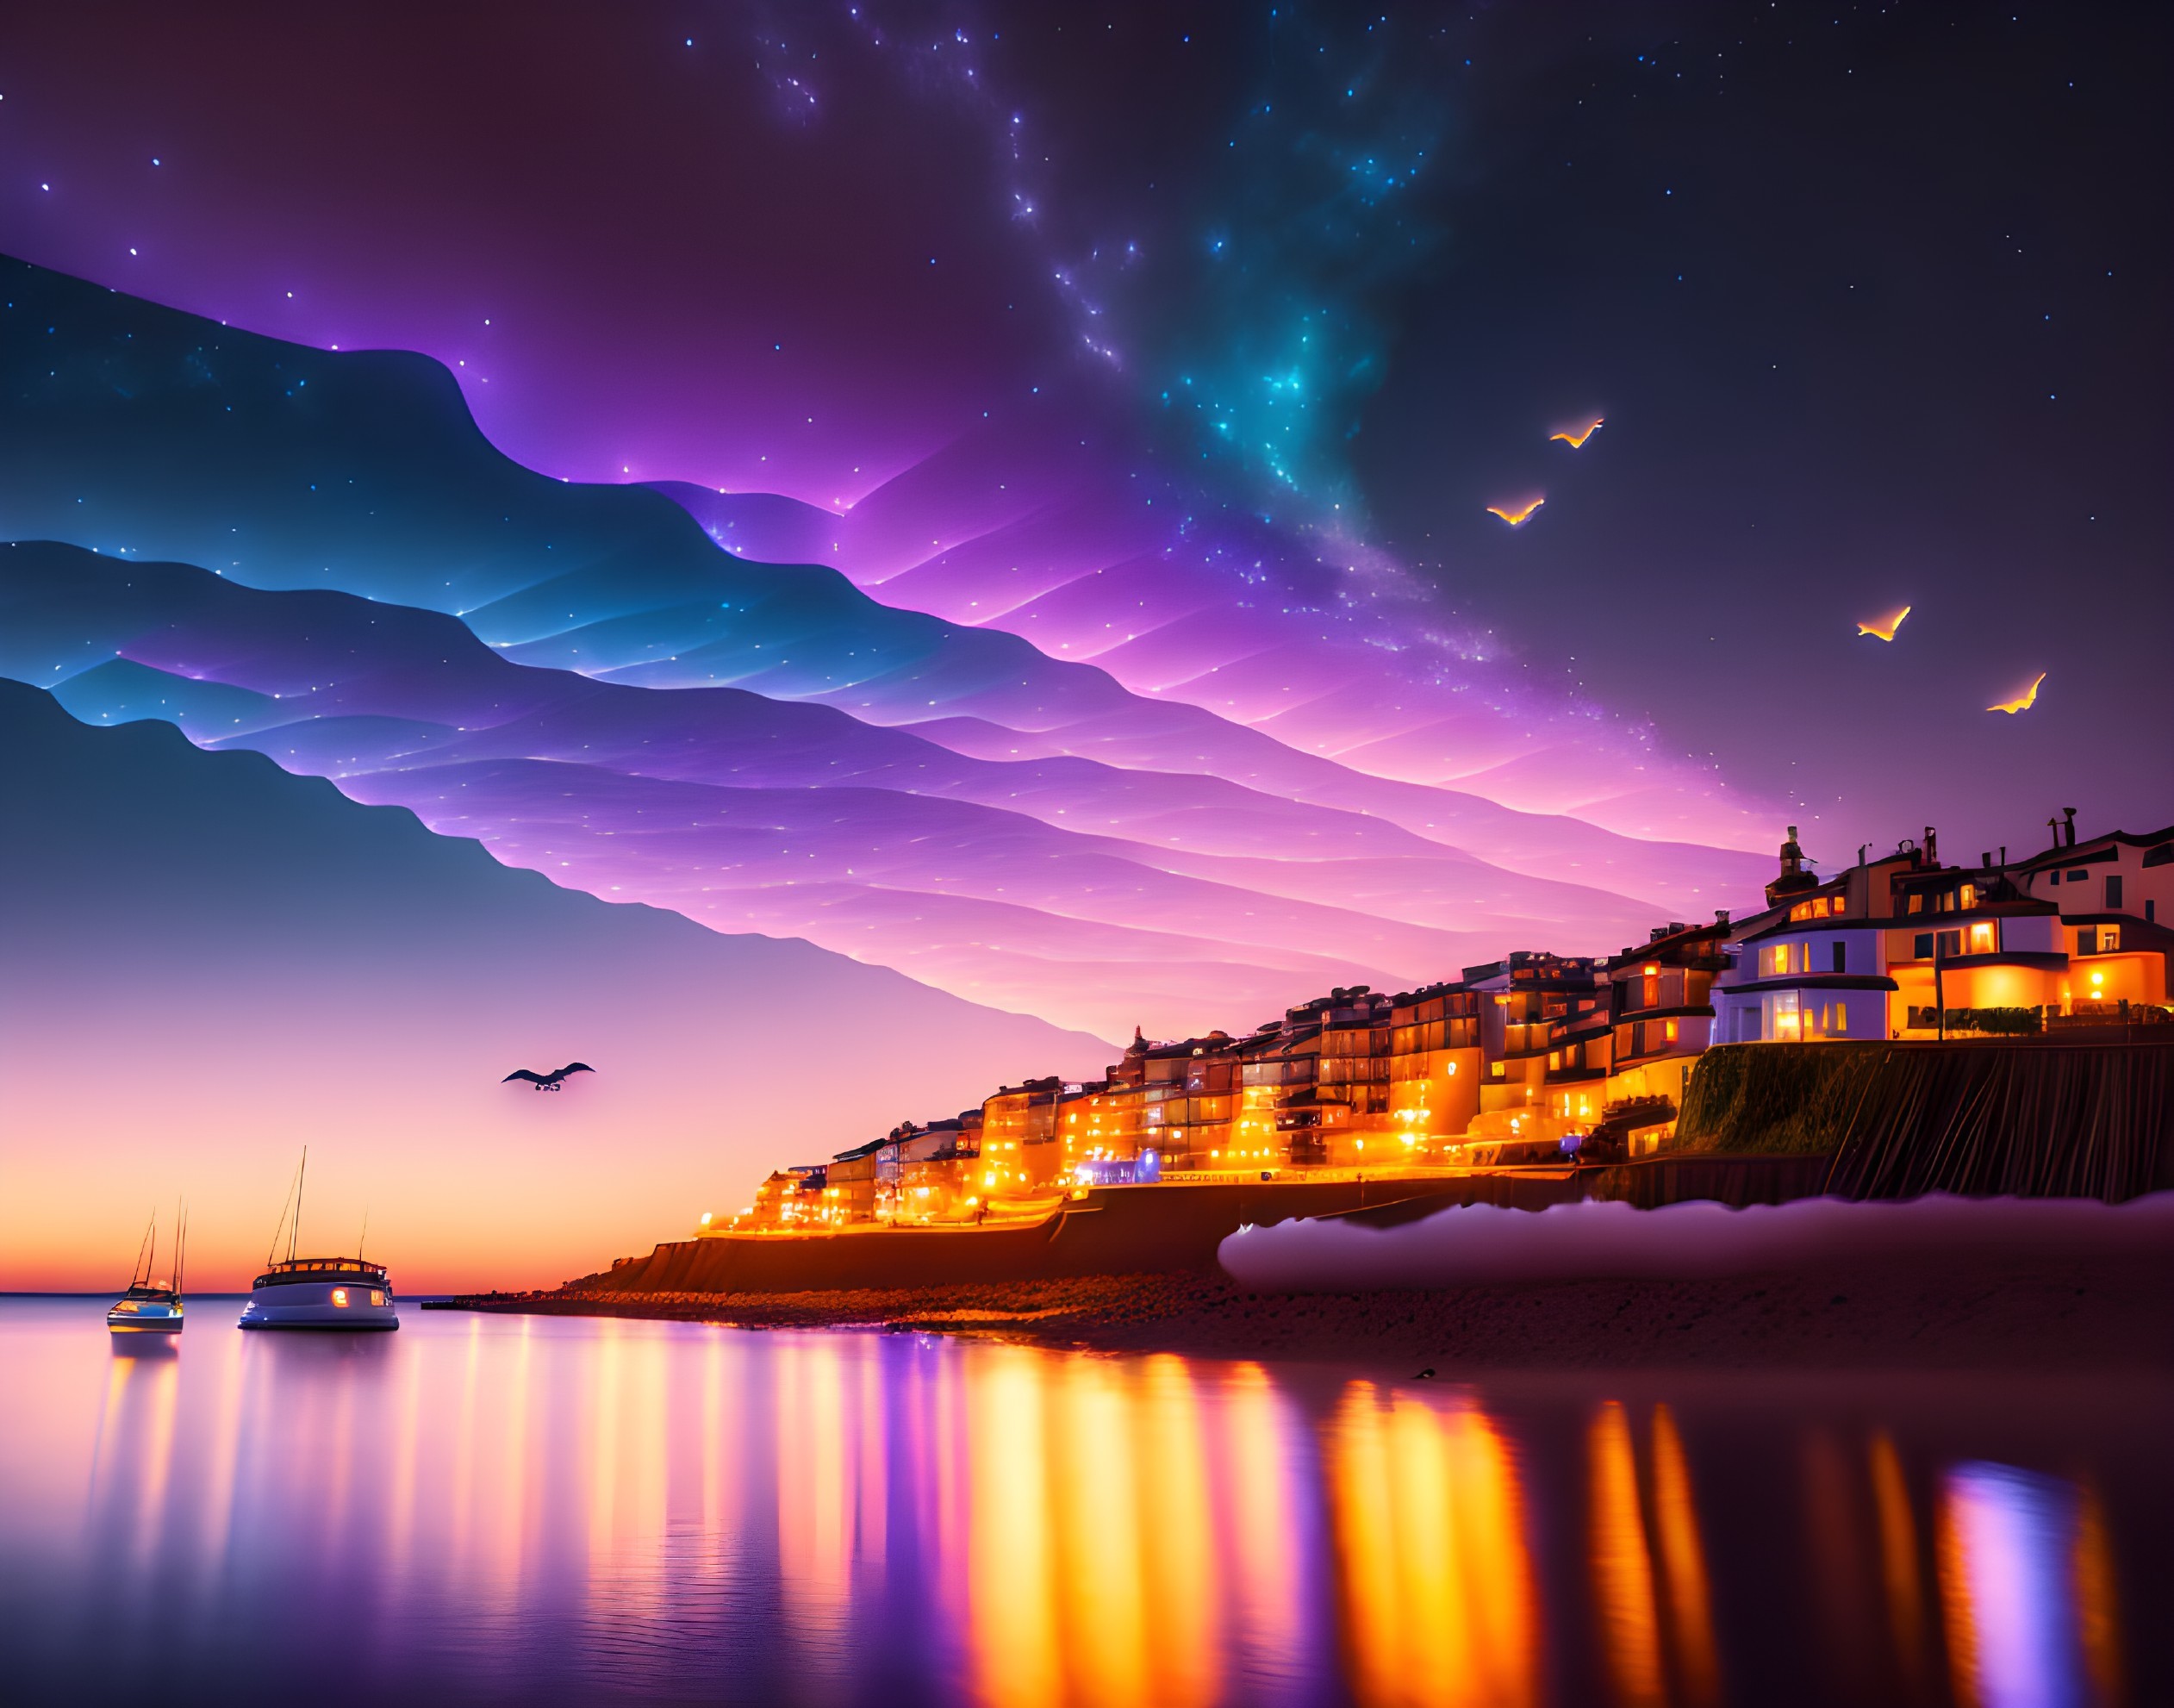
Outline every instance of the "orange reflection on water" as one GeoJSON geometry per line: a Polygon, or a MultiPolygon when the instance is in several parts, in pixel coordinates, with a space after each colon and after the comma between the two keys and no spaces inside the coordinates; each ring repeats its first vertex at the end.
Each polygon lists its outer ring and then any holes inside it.
{"type": "Polygon", "coordinates": [[[1540,1696],[1537,1605],[1515,1461],[1487,1416],[1468,1405],[1443,1409],[1356,1381],[1346,1388],[1326,1441],[1327,1471],[1340,1568],[1343,1622],[1355,1694],[1368,1704],[1517,1705],[1540,1696]]]}
{"type": "MultiPolygon", "coordinates": [[[[1164,1704],[1194,1708],[1223,1695],[1224,1593],[1216,1541],[1230,1526],[1219,1521],[1207,1447],[1212,1434],[1193,1366],[1174,1356],[1123,1362],[1080,1356],[1055,1358],[1019,1347],[979,1346],[962,1362],[967,1448],[962,1481],[968,1555],[956,1577],[965,1585],[969,1671],[978,1698],[990,1703],[1164,1704]]],[[[1281,1530],[1261,1540],[1288,1572],[1292,1537],[1281,1530]]],[[[1247,1492],[1225,1483],[1226,1499],[1243,1500],[1247,1492]]]]}
{"type": "Polygon", "coordinates": [[[969,1510],[967,1563],[973,1672],[981,1698],[992,1704],[1043,1704],[1061,1699],[1053,1576],[1043,1360],[1024,1348],[987,1348],[967,1386],[965,1408],[969,1474],[965,1488],[969,1510]]]}
{"type": "Polygon", "coordinates": [[[837,1342],[810,1337],[794,1338],[780,1345],[775,1387],[778,1559],[788,1608],[818,1629],[829,1624],[844,1605],[850,1587],[852,1515],[863,1460],[847,1453],[841,1349],[837,1342]]]}
{"type": "MultiPolygon", "coordinates": [[[[1137,1499],[1143,1534],[1148,1673],[1156,1682],[1154,1699],[1181,1704],[1207,1704],[1219,1696],[1224,1593],[1219,1579],[1202,1412],[1193,1366],[1183,1358],[1163,1355],[1148,1358],[1139,1368],[1139,1459],[1143,1471],[1137,1499]]],[[[1253,1491],[1241,1485],[1230,1492],[1241,1501],[1252,1498],[1253,1491]]]]}
{"type": "Polygon", "coordinates": [[[112,1355],[93,1462],[92,1508],[114,1540],[139,1568],[152,1558],[169,1517],[169,1483],[171,1473],[180,1368],[172,1344],[163,1342],[142,1348],[129,1346],[112,1355]]]}
{"type": "Polygon", "coordinates": [[[1918,1533],[1897,1452],[1891,1437],[1882,1431],[1873,1437],[1869,1451],[1870,1472],[1878,1528],[1881,1571],[1890,1629],[1900,1674],[1912,1700],[1923,1697],[1927,1680],[1925,1593],[1919,1562],[1918,1533]]]}
{"type": "Polygon", "coordinates": [[[2081,1644],[2094,1702],[2112,1705],[2124,1699],[2120,1631],[2115,1598],[2115,1574],[2103,1510],[2095,1489],[2086,1485],[2081,1494],[2073,1566],[2081,1644]]]}
{"type": "Polygon", "coordinates": [[[1654,1530],[1666,1593],[1668,1623],[1682,1700],[1691,1708],[1704,1708],[1721,1700],[1720,1676],[1705,1558],[1696,1514],[1687,1462],[1669,1406],[1662,1403],[1654,1407],[1653,1448],[1654,1530]]]}
{"type": "Polygon", "coordinates": [[[1298,1425],[1284,1411],[1285,1402],[1260,1364],[1247,1363],[1234,1367],[1224,1375],[1220,1454],[1225,1593],[1224,1605],[1227,1646],[1288,1663],[1303,1620],[1293,1506],[1293,1469],[1287,1458],[1298,1425]]]}
{"type": "Polygon", "coordinates": [[[1861,1461],[1853,1449],[1845,1448],[1835,1431],[1816,1425],[1805,1429],[1799,1443],[1802,1462],[1801,1493],[1813,1611],[1820,1626],[1817,1655],[1828,1691],[1840,1699],[1861,1699],[1876,1691],[1888,1653],[1879,1578],[1867,1568],[1878,1553],[1873,1537],[1874,1517],[1866,1498],[1861,1461]]]}
{"type": "Polygon", "coordinates": [[[1623,1407],[1611,1399],[1598,1407],[1589,1430],[1592,1522],[1590,1550],[1602,1648],[1613,1693],[1625,1705],[1666,1703],[1655,1586],[1644,1532],[1632,1439],[1623,1407]]]}
{"type": "Polygon", "coordinates": [[[1056,1386],[1057,1472],[1048,1491],[1056,1521],[1056,1557],[1066,1666],[1072,1700],[1118,1705],[1146,1701],[1148,1679],[1139,1502],[1142,1478],[1137,1411],[1124,1388],[1130,1373],[1105,1360],[1076,1357],[1067,1360],[1056,1386]]]}

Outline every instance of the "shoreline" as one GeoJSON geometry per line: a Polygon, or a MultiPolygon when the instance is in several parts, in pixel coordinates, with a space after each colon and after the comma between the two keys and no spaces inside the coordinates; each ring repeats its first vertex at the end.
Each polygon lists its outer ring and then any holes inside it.
{"type": "Polygon", "coordinates": [[[532,1295],[464,1295],[425,1308],[713,1323],[750,1330],[861,1329],[992,1337],[1057,1349],[1269,1360],[1400,1362],[1443,1377],[1483,1371],[1649,1368],[2122,1370],[2174,1371],[2174,1252],[2168,1255],[1916,1260],[1722,1277],[1496,1282],[1421,1291],[1277,1293],[1247,1288],[1221,1273],[1142,1274],[910,1287],[737,1293],[651,1293],[564,1288],[532,1295]]]}

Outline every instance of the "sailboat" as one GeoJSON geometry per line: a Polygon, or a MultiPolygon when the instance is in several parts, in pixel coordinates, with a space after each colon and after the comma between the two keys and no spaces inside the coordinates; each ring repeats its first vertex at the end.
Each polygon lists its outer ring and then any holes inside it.
{"type": "Polygon", "coordinates": [[[238,1325],[243,1329],[300,1328],[360,1331],[392,1331],[400,1327],[386,1266],[364,1261],[359,1239],[356,1256],[299,1257],[299,1220],[308,1161],[306,1147],[273,1237],[265,1272],[257,1277],[238,1325]],[[281,1235],[286,1235],[286,1256],[278,1257],[281,1235]]]}
{"type": "Polygon", "coordinates": [[[162,1283],[152,1280],[156,1255],[156,1219],[154,1212],[143,1238],[126,1293],[109,1308],[106,1320],[113,1334],[178,1334],[184,1327],[184,1307],[182,1292],[185,1252],[185,1226],[181,1208],[177,1205],[175,1256],[171,1281],[162,1283]]]}

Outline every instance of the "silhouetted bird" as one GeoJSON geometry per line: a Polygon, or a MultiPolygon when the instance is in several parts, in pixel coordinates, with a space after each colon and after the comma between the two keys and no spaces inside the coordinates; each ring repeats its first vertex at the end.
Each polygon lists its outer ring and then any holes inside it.
{"type": "Polygon", "coordinates": [[[563,1067],[548,1075],[540,1075],[526,1069],[519,1069],[506,1076],[501,1083],[520,1080],[531,1082],[537,1090],[557,1092],[563,1089],[563,1082],[568,1075],[576,1072],[591,1072],[595,1071],[587,1064],[576,1062],[563,1067]]]}
{"type": "Polygon", "coordinates": [[[1428,1367],[1418,1373],[1413,1380],[1427,1380],[1433,1379],[1436,1374],[1434,1367],[1428,1367]]]}

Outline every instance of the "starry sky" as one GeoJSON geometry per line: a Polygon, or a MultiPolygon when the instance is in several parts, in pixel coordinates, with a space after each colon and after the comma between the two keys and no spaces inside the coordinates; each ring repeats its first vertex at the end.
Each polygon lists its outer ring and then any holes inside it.
{"type": "MultiPolygon", "coordinates": [[[[532,468],[581,479],[674,480],[843,510],[905,477],[935,546],[1037,516],[1081,564],[1177,559],[1212,606],[1275,602],[1401,675],[1490,696],[1542,749],[1584,748],[1750,808],[1750,822],[1685,804],[1670,828],[1759,847],[1789,815],[1829,857],[1942,820],[1963,840],[2026,840],[2059,795],[2095,822],[2165,816],[2165,770],[2102,730],[2113,701],[2144,687],[2167,615],[2165,234],[2163,20],[2146,8],[1145,8],[1051,12],[962,6],[495,9],[395,21],[235,5],[207,25],[144,7],[96,34],[33,11],[0,34],[0,239],[19,257],[301,342],[420,348],[452,365],[492,442],[532,468]],[[1858,620],[1908,602],[1914,615],[1894,646],[1858,638],[1858,620]],[[2048,681],[2032,716],[1984,713],[2041,670],[2048,681]],[[1545,494],[1547,505],[1514,531],[1486,507],[1545,494]],[[1578,452],[1547,434],[1598,414],[1608,424],[1578,452]],[[2031,797],[1994,805],[1978,781],[1989,766],[2031,797]],[[1000,483],[1014,509],[992,518],[976,488],[1000,483]]],[[[1598,792],[1574,759],[1553,759],[1569,787],[1526,784],[1518,805],[1575,807],[1598,792]]],[[[879,586],[906,564],[894,539],[840,566],[879,586]]],[[[1143,658],[1129,685],[1166,691],[1192,656],[1143,658]]],[[[985,570],[952,614],[991,621],[985,570]]]]}
{"type": "Polygon", "coordinates": [[[2174,818],[2174,763],[2154,726],[2173,614],[2165,15],[2141,7],[1821,7],[1774,5],[1005,7],[961,3],[323,9],[16,9],[0,21],[0,668],[91,726],[162,720],[200,747],[248,749],[570,888],[901,972],[942,994],[1100,1038],[1245,1026],[1336,982],[1402,988],[1517,947],[1613,951],[1654,924],[1750,901],[1786,823],[1827,869],[1937,824],[1950,857],[2034,846],[2052,812],[2138,831],[2174,818]],[[1891,642],[1858,628],[1908,605],[1891,642]]]}

